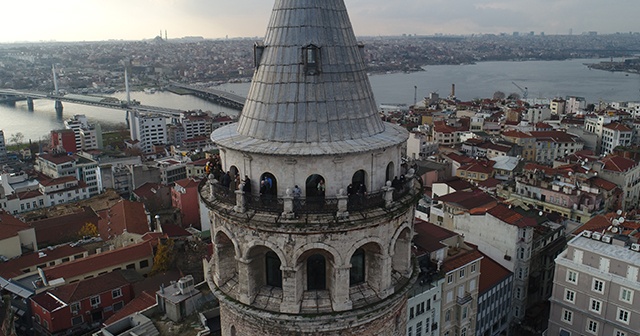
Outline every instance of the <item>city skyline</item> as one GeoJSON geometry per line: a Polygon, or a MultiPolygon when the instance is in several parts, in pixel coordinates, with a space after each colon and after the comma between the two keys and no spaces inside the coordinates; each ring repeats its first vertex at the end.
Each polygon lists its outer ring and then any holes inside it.
{"type": "MultiPolygon", "coordinates": [[[[0,43],[52,41],[140,40],[153,38],[161,31],[167,31],[169,39],[190,36],[200,36],[207,38],[262,37],[274,1],[260,1],[240,0],[219,5],[212,1],[198,0],[140,0],[136,1],[114,0],[108,2],[93,0],[64,0],[56,2],[41,0],[3,3],[3,9],[9,14],[0,23],[1,32],[0,43]]],[[[601,0],[459,0],[453,3],[442,0],[401,0],[392,2],[377,0],[346,0],[356,35],[362,36],[414,34],[420,35],[449,34],[461,35],[470,34],[528,32],[551,34],[580,34],[587,31],[596,31],[602,34],[635,31],[634,15],[640,7],[638,3],[631,0],[619,0],[614,7],[601,0]]]]}

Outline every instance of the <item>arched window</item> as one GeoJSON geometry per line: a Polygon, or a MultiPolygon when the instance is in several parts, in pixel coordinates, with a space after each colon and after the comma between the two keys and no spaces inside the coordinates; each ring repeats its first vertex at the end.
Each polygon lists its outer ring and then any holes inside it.
{"type": "Polygon", "coordinates": [[[364,191],[365,193],[367,188],[366,185],[366,172],[363,170],[357,170],[352,177],[352,184],[357,193],[361,193],[364,191]]]}
{"type": "Polygon", "coordinates": [[[234,325],[232,325],[230,329],[230,336],[236,336],[236,329],[234,325]]]}
{"type": "Polygon", "coordinates": [[[307,290],[326,290],[326,260],[324,256],[320,254],[314,254],[309,256],[307,260],[307,290]]]}
{"type": "Polygon", "coordinates": [[[351,258],[350,281],[351,286],[359,284],[365,282],[365,252],[362,248],[358,248],[354,253],[351,258]]]}
{"type": "Polygon", "coordinates": [[[274,251],[270,251],[265,254],[266,278],[266,285],[276,287],[282,288],[282,273],[280,269],[281,263],[280,259],[274,251]]]}
{"type": "Polygon", "coordinates": [[[386,181],[392,181],[395,176],[395,169],[394,164],[393,162],[389,162],[386,169],[385,182],[386,184],[386,181]]]}
{"type": "Polygon", "coordinates": [[[305,185],[305,195],[307,198],[311,198],[320,196],[324,196],[326,191],[326,181],[322,175],[314,174],[309,176],[306,180],[305,185]]]}
{"type": "Polygon", "coordinates": [[[260,180],[260,193],[266,195],[277,196],[277,181],[274,175],[268,172],[266,172],[261,175],[260,180]]]}

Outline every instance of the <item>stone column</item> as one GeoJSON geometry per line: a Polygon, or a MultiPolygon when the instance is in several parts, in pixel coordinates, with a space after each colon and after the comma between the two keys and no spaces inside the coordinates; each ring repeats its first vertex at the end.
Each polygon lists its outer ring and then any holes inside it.
{"type": "Polygon", "coordinates": [[[352,309],[352,303],[349,297],[350,264],[348,267],[338,267],[334,265],[334,277],[332,283],[332,287],[329,288],[331,295],[333,310],[336,311],[344,311],[352,309]]]}
{"type": "Polygon", "coordinates": [[[391,187],[391,182],[387,181],[385,186],[383,187],[382,188],[383,194],[383,198],[385,202],[385,208],[389,208],[392,207],[393,203],[393,195],[394,189],[395,188],[391,187]]]}
{"type": "Polygon", "coordinates": [[[414,187],[415,179],[415,171],[412,167],[405,176],[405,178],[408,184],[407,187],[408,187],[410,192],[412,192],[414,187]]]}
{"type": "Polygon", "coordinates": [[[214,174],[210,174],[208,178],[209,188],[210,198],[215,201],[214,185],[215,185],[219,182],[214,178],[214,174]]]}
{"type": "Polygon", "coordinates": [[[234,211],[240,213],[244,213],[246,210],[245,204],[246,202],[244,195],[245,194],[243,190],[244,184],[241,184],[240,189],[235,191],[236,197],[236,204],[234,207],[234,211]]]}
{"type": "Polygon", "coordinates": [[[340,189],[337,195],[338,203],[338,210],[336,216],[340,219],[347,218],[349,217],[348,206],[348,197],[349,196],[345,195],[344,189],[340,189]]]}
{"type": "Polygon", "coordinates": [[[283,210],[282,217],[286,219],[294,219],[295,217],[294,208],[294,204],[292,194],[292,192],[290,188],[285,189],[285,194],[283,197],[283,210]]]}
{"type": "Polygon", "coordinates": [[[237,299],[241,302],[247,305],[250,305],[255,295],[253,287],[251,284],[250,274],[251,260],[242,258],[236,258],[237,262],[238,274],[238,282],[237,289],[238,295],[237,299]]]}
{"type": "Polygon", "coordinates": [[[300,302],[301,298],[299,294],[303,291],[298,287],[303,285],[298,280],[296,267],[281,267],[282,273],[282,289],[283,295],[282,302],[280,307],[280,311],[284,313],[296,314],[300,312],[300,302]]]}
{"type": "Polygon", "coordinates": [[[380,272],[379,286],[378,290],[381,298],[385,298],[394,293],[394,286],[392,282],[392,259],[390,255],[386,254],[377,254],[376,257],[378,257],[380,264],[379,270],[372,270],[380,272]]]}

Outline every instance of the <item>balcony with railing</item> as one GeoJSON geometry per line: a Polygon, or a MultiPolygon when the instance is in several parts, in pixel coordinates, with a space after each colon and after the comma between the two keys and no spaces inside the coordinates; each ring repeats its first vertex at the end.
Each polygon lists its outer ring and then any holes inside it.
{"type": "Polygon", "coordinates": [[[395,209],[409,205],[415,205],[421,196],[422,186],[422,181],[413,174],[407,174],[405,181],[396,188],[387,185],[376,191],[347,195],[340,193],[334,196],[294,197],[288,189],[283,196],[268,194],[246,193],[241,190],[232,190],[222,185],[215,179],[205,179],[200,182],[199,191],[202,202],[211,210],[217,210],[224,214],[263,219],[272,223],[284,221],[321,222],[345,220],[349,219],[353,220],[359,217],[371,217],[370,212],[379,210],[386,213],[395,209]]]}

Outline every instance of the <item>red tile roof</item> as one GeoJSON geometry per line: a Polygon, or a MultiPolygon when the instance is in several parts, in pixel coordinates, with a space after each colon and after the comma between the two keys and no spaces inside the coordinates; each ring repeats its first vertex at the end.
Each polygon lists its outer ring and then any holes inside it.
{"type": "Polygon", "coordinates": [[[439,226],[419,219],[414,219],[414,229],[415,235],[413,239],[414,244],[420,249],[429,253],[440,249],[446,247],[441,241],[458,235],[454,232],[439,226]]]}
{"type": "Polygon", "coordinates": [[[503,204],[499,204],[494,207],[488,210],[487,213],[500,220],[504,222],[521,228],[526,227],[532,227],[537,225],[536,219],[526,217],[515,211],[503,204]]]}
{"type": "Polygon", "coordinates": [[[193,235],[184,229],[174,224],[170,224],[168,223],[167,224],[163,224],[161,225],[162,229],[162,232],[166,234],[167,236],[172,238],[177,237],[188,237],[193,235]]]}
{"type": "Polygon", "coordinates": [[[88,223],[93,223],[97,228],[99,218],[92,208],[88,207],[84,207],[77,212],[62,216],[43,219],[28,223],[35,231],[38,244],[46,246],[47,243],[52,244],[72,241],[79,238],[78,233],[83,226],[88,223]]]}
{"type": "Polygon", "coordinates": [[[49,154],[42,154],[38,156],[47,161],[49,161],[57,165],[60,164],[75,161],[75,157],[64,154],[60,155],[56,154],[57,155],[49,154]]]}
{"type": "MultiPolygon", "coordinates": [[[[613,220],[622,217],[614,212],[603,215],[597,215],[593,217],[587,222],[575,230],[573,234],[577,235],[586,230],[597,232],[608,232],[610,227],[613,225],[613,220]]],[[[622,224],[618,225],[616,234],[629,235],[633,233],[633,236],[640,239],[640,221],[625,220],[622,224]]]]}
{"type": "Polygon", "coordinates": [[[469,250],[459,249],[457,254],[449,258],[445,258],[442,266],[442,270],[446,273],[457,269],[473,262],[477,260],[482,260],[483,256],[477,249],[469,250]]]}
{"type": "Polygon", "coordinates": [[[42,254],[37,251],[23,255],[17,258],[15,258],[1,264],[0,271],[0,276],[9,279],[24,274],[23,270],[27,268],[31,269],[31,271],[35,271],[34,267],[43,264],[47,264],[51,261],[53,261],[78,254],[86,252],[85,248],[79,247],[72,247],[68,245],[63,245],[52,249],[47,249],[41,250],[42,254]]]}
{"type": "Polygon", "coordinates": [[[482,213],[496,205],[496,199],[481,190],[476,190],[474,191],[459,191],[438,197],[434,200],[443,202],[469,211],[475,214],[478,213],[482,213]]]}
{"type": "Polygon", "coordinates": [[[60,184],[64,184],[68,182],[77,181],[77,179],[73,176],[63,176],[65,177],[61,177],[45,180],[40,180],[40,184],[43,186],[51,186],[60,184]]]}
{"type": "Polygon", "coordinates": [[[498,263],[482,253],[483,257],[480,267],[480,275],[478,291],[479,289],[479,295],[481,295],[485,292],[501,282],[505,279],[514,274],[498,263]]]}
{"type": "Polygon", "coordinates": [[[469,163],[464,165],[459,168],[458,169],[458,170],[463,171],[480,173],[489,174],[489,175],[493,172],[493,168],[492,168],[494,161],[483,162],[477,161],[475,162],[469,163]]]}
{"type": "Polygon", "coordinates": [[[124,318],[137,312],[143,311],[152,306],[156,304],[156,297],[152,295],[145,291],[142,292],[142,293],[127,304],[120,310],[113,315],[103,323],[104,326],[108,326],[124,318]]]}
{"type": "Polygon", "coordinates": [[[134,202],[126,200],[121,200],[110,208],[110,209],[100,212],[100,219],[98,222],[98,227],[102,240],[108,240],[126,231],[131,233],[143,234],[150,231],[147,215],[144,208],[144,204],[140,202],[134,202]]]}
{"type": "Polygon", "coordinates": [[[632,132],[632,129],[621,123],[615,122],[602,126],[605,128],[621,132],[632,132]]]}
{"type": "Polygon", "coordinates": [[[591,182],[596,186],[605,190],[610,191],[616,188],[617,186],[618,185],[614,183],[604,179],[600,177],[595,177],[591,179],[591,182]]]}
{"type": "Polygon", "coordinates": [[[545,140],[550,141],[565,143],[577,142],[581,142],[580,138],[571,134],[561,131],[533,131],[529,133],[539,141],[545,140]]]}
{"type": "Polygon", "coordinates": [[[614,155],[610,155],[600,160],[604,163],[604,169],[612,171],[620,172],[624,172],[632,168],[638,164],[634,161],[620,156],[614,155]]]}
{"type": "Polygon", "coordinates": [[[125,286],[129,283],[120,272],[111,272],[100,276],[61,286],[50,289],[45,292],[36,295],[31,299],[48,311],[52,312],[57,309],[62,308],[73,302],[77,302],[95,295],[125,286]]]}
{"type": "Polygon", "coordinates": [[[13,237],[17,236],[19,232],[25,230],[30,229],[30,226],[13,216],[5,212],[1,211],[0,214],[0,241],[13,237]]]}
{"type": "Polygon", "coordinates": [[[186,189],[195,188],[197,188],[199,183],[200,183],[200,179],[194,178],[187,178],[176,181],[175,182],[175,183],[186,189]]]}
{"type": "Polygon", "coordinates": [[[475,159],[465,156],[454,153],[447,153],[449,154],[445,154],[445,156],[453,161],[460,163],[467,163],[475,161],[473,160],[475,159]]]}
{"type": "Polygon", "coordinates": [[[459,191],[467,189],[470,189],[474,186],[466,180],[462,179],[458,177],[452,177],[452,178],[443,182],[437,182],[439,183],[443,183],[450,187],[451,188],[457,191],[459,191]]]}
{"type": "Polygon", "coordinates": [[[96,254],[66,263],[44,269],[47,279],[50,280],[61,278],[72,278],[76,277],[103,269],[113,268],[131,262],[153,257],[153,241],[139,243],[117,249],[96,254]]]}

